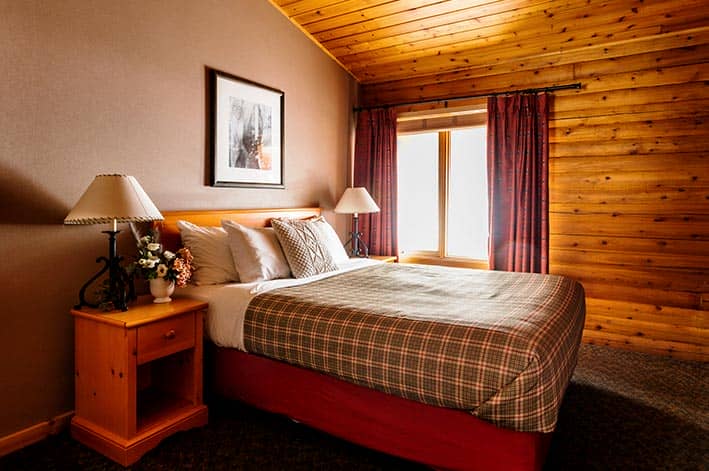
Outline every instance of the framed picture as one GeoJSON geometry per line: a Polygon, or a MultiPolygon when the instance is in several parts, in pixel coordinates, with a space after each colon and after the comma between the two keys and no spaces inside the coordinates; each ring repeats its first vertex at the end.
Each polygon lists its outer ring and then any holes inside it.
{"type": "Polygon", "coordinates": [[[282,91],[270,88],[220,71],[212,70],[212,108],[211,113],[212,155],[212,186],[271,188],[284,188],[284,143],[283,135],[284,95],[282,91]]]}

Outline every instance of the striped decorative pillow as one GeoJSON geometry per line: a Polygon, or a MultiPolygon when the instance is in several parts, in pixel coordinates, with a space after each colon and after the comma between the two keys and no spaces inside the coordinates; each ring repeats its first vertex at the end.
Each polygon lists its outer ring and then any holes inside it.
{"type": "Polygon", "coordinates": [[[323,239],[323,232],[318,229],[315,221],[288,219],[273,219],[272,224],[290,267],[292,273],[295,278],[303,278],[326,272],[338,269],[327,247],[327,241],[323,239]]]}

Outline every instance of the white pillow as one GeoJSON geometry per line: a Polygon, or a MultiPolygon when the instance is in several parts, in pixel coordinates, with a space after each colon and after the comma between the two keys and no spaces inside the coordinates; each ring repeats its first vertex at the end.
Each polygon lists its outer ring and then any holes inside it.
{"type": "Polygon", "coordinates": [[[192,264],[194,268],[191,280],[197,285],[217,284],[240,281],[235,267],[229,246],[227,233],[222,227],[199,226],[187,221],[179,220],[177,224],[181,237],[183,245],[188,247],[194,258],[192,264]]]}
{"type": "Polygon", "coordinates": [[[334,229],[322,216],[318,216],[318,217],[308,220],[314,223],[315,227],[321,235],[320,239],[330,254],[335,263],[340,263],[349,260],[349,256],[344,247],[340,239],[334,229]]]}
{"type": "Polygon", "coordinates": [[[272,228],[251,228],[232,221],[222,220],[222,227],[226,230],[234,264],[242,282],[248,282],[291,277],[291,271],[280,244],[272,228]]]}

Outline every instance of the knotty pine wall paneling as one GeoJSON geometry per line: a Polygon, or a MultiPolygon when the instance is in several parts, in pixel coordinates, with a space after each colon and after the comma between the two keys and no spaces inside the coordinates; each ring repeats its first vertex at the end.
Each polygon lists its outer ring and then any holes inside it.
{"type": "MultiPolygon", "coordinates": [[[[533,40],[507,46],[502,41],[487,65],[450,73],[445,66],[429,73],[426,64],[399,65],[408,75],[400,79],[363,85],[362,92],[363,105],[395,103],[581,82],[582,90],[556,92],[552,103],[550,131],[550,271],[581,281],[586,289],[588,309],[584,341],[687,359],[709,360],[709,94],[709,24],[697,6],[668,1],[649,3],[651,13],[630,24],[612,13],[602,17],[587,31],[592,38],[612,34],[612,42],[591,40],[571,43],[557,51],[549,51],[533,40]],[[506,49],[519,46],[528,54],[524,61],[506,59],[506,49]]],[[[443,105],[400,106],[401,111],[411,111],[443,105]]]]}

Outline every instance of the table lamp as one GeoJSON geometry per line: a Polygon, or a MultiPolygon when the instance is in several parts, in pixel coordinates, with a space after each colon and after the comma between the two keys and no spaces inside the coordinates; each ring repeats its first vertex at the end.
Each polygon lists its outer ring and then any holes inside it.
{"type": "Polygon", "coordinates": [[[346,189],[335,208],[335,213],[353,214],[352,232],[349,239],[345,244],[351,243],[350,257],[368,257],[369,254],[367,246],[361,238],[362,233],[359,232],[358,221],[358,217],[359,213],[367,213],[378,212],[380,209],[364,187],[351,187],[346,189]]]}
{"type": "Polygon", "coordinates": [[[118,257],[116,248],[117,222],[147,222],[165,219],[133,176],[110,174],[101,174],[96,177],[64,220],[64,224],[95,224],[112,223],[112,230],[102,231],[108,235],[109,248],[108,257],[98,257],[96,263],[104,262],[104,267],[84,284],[79,293],[80,303],[74,307],[79,310],[84,306],[95,308],[99,306],[86,301],[85,292],[89,285],[108,271],[109,277],[108,293],[107,297],[115,309],[127,311],[127,301],[134,296],[133,289],[128,294],[129,277],[120,264],[122,257],[118,257]]]}

